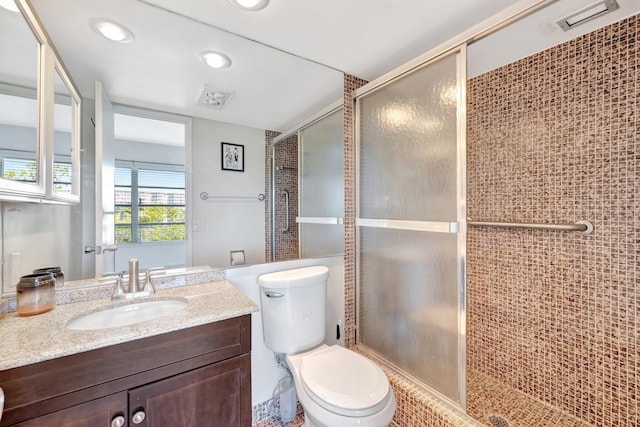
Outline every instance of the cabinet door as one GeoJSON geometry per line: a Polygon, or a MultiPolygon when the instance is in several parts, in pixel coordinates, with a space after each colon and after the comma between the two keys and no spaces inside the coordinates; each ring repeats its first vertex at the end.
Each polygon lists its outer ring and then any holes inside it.
{"type": "Polygon", "coordinates": [[[126,420],[127,400],[127,392],[123,392],[108,396],[39,417],[14,425],[16,427],[50,427],[54,426],[75,427],[105,427],[118,426],[125,427],[128,425],[126,420]],[[119,416],[123,423],[123,425],[116,420],[119,416]]]}
{"type": "Polygon", "coordinates": [[[220,427],[251,426],[250,355],[246,354],[147,385],[130,391],[129,396],[130,426],[148,427],[180,426],[185,427],[220,427]]]}

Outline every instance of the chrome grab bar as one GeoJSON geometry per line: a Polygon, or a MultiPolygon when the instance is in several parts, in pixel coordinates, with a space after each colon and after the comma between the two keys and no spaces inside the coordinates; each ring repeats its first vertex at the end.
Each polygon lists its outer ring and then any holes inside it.
{"type": "Polygon", "coordinates": [[[222,200],[252,200],[265,201],[265,195],[261,193],[257,197],[243,196],[210,196],[207,192],[200,193],[200,199],[205,201],[210,199],[215,200],[215,199],[222,200]]]}
{"type": "Polygon", "coordinates": [[[583,220],[578,221],[573,224],[560,224],[538,223],[524,223],[502,222],[472,221],[468,220],[467,224],[471,226],[480,226],[506,228],[523,228],[530,229],[549,230],[560,231],[579,232],[583,234],[590,234],[593,232],[594,228],[593,224],[589,221],[583,220]]]}
{"type": "Polygon", "coordinates": [[[290,231],[290,217],[289,206],[290,194],[288,190],[283,190],[283,193],[285,197],[285,203],[286,207],[285,214],[285,221],[286,223],[285,228],[281,232],[285,233],[290,231]]]}

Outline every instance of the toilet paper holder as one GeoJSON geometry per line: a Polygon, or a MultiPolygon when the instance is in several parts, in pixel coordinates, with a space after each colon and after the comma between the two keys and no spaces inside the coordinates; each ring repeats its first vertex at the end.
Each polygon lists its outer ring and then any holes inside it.
{"type": "Polygon", "coordinates": [[[230,251],[230,265],[232,266],[245,264],[245,251],[243,250],[232,250],[234,251],[230,251]]]}

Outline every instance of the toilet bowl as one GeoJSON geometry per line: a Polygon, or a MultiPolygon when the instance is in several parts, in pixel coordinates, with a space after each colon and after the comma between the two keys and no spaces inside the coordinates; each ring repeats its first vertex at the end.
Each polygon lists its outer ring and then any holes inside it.
{"type": "Polygon", "coordinates": [[[395,411],[396,401],[386,375],[377,365],[365,357],[338,345],[329,346],[323,343],[325,336],[326,304],[326,289],[329,271],[325,266],[314,266],[260,275],[258,279],[261,292],[261,307],[264,341],[267,347],[278,354],[286,354],[286,360],[293,376],[297,394],[304,411],[306,427],[383,427],[389,424],[395,411]]]}
{"type": "Polygon", "coordinates": [[[334,427],[338,426],[379,427],[387,426],[393,417],[396,406],[395,398],[386,376],[378,366],[363,356],[337,345],[330,346],[324,345],[308,352],[286,356],[287,363],[294,377],[297,394],[305,413],[305,427],[334,427]]]}

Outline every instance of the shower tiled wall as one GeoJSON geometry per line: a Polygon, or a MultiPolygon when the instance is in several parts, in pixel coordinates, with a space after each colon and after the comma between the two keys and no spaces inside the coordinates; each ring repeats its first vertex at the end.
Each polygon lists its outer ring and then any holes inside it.
{"type": "Polygon", "coordinates": [[[355,277],[355,135],[354,131],[355,121],[354,101],[351,93],[368,82],[352,75],[345,74],[343,86],[344,94],[344,106],[343,110],[344,118],[344,172],[345,206],[344,222],[345,236],[344,280],[345,286],[345,347],[352,347],[356,344],[355,337],[355,290],[356,286],[355,277]]]}
{"type": "MultiPolygon", "coordinates": [[[[468,227],[467,292],[468,371],[488,376],[592,424],[606,426],[640,426],[640,330],[640,117],[640,52],[638,41],[640,18],[635,16],[516,62],[470,80],[468,87],[467,195],[468,217],[477,220],[556,223],[590,220],[596,228],[592,235],[547,231],[533,231],[468,227]]],[[[483,399],[471,385],[468,400],[483,399]]]]}

